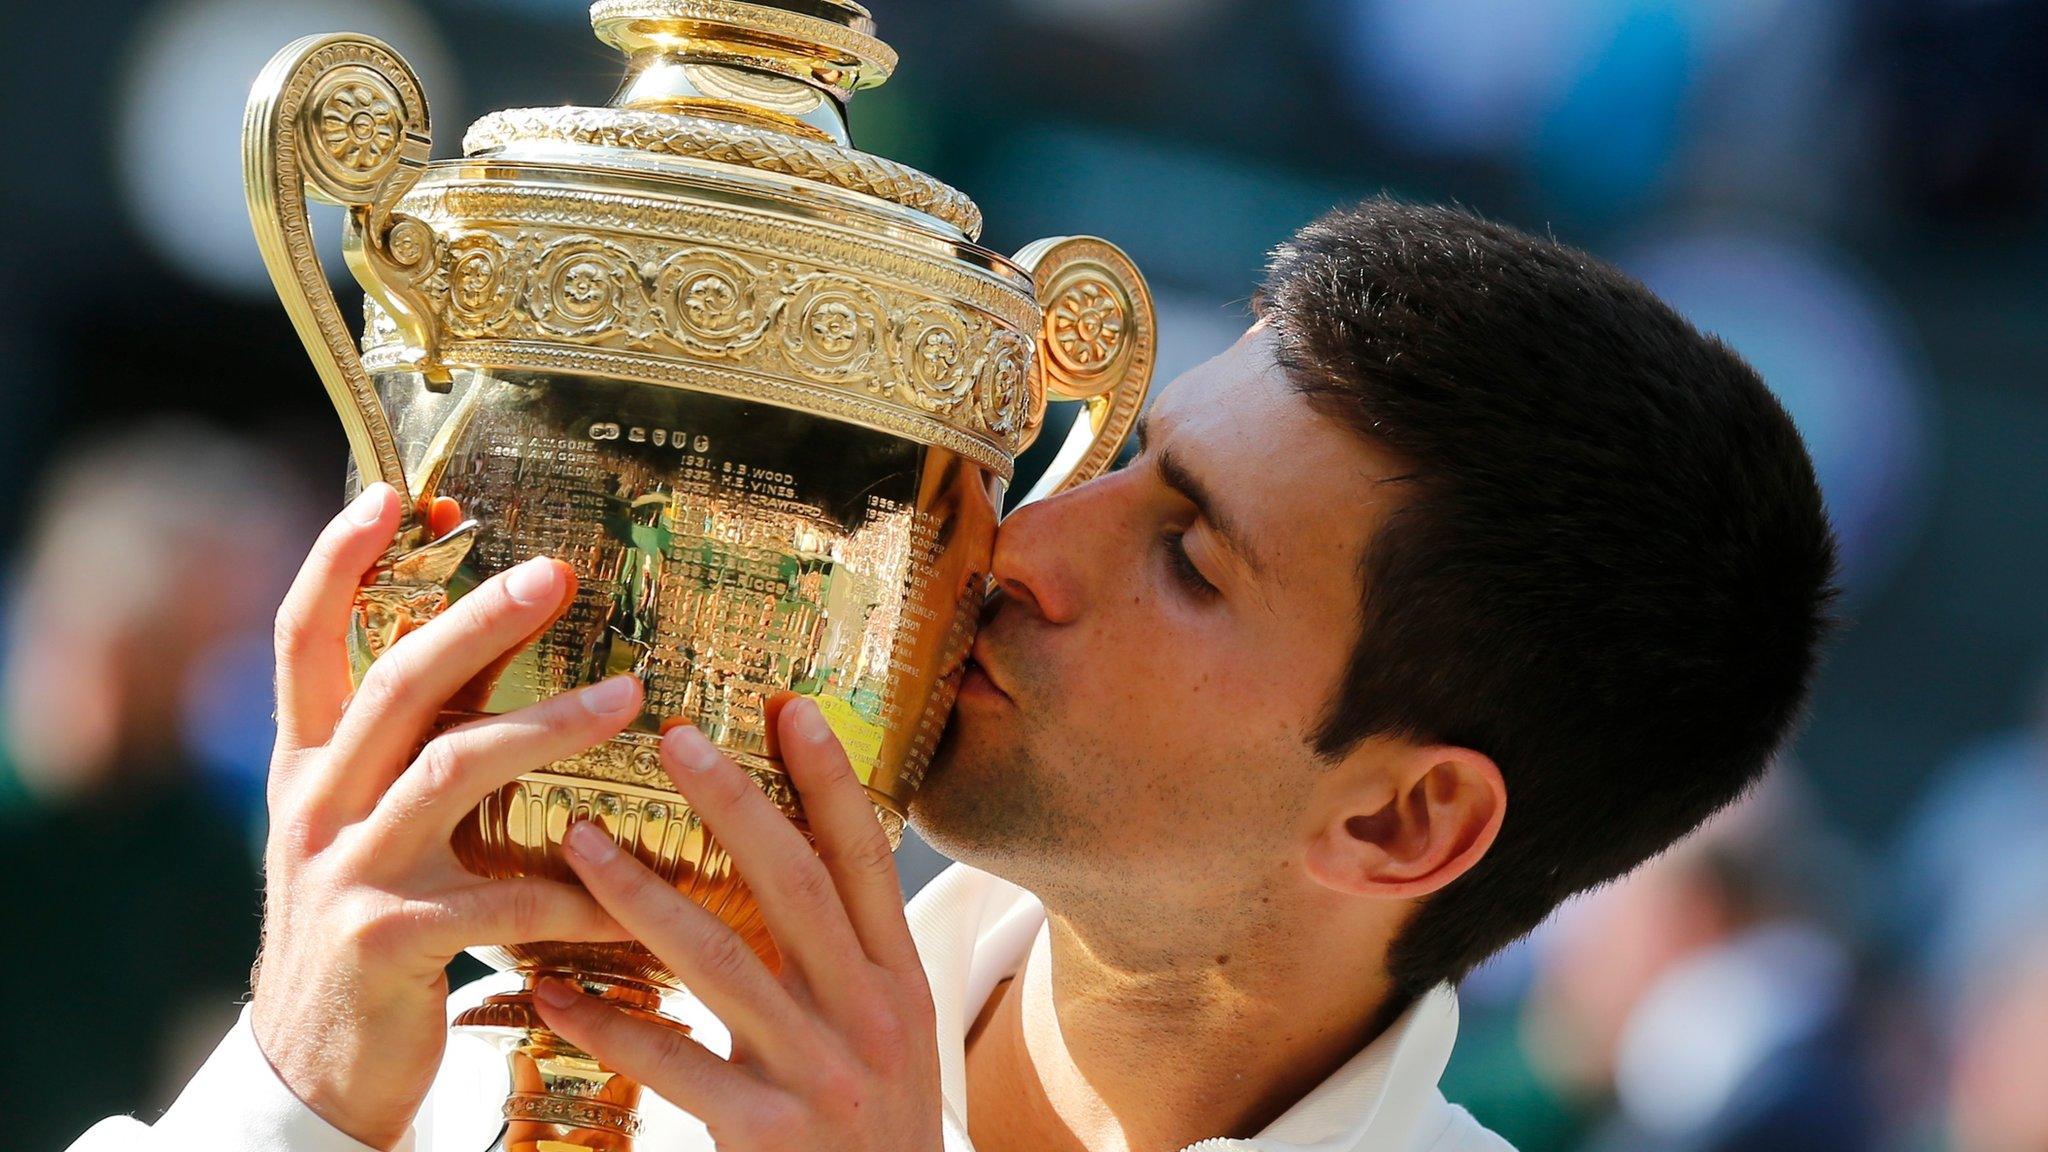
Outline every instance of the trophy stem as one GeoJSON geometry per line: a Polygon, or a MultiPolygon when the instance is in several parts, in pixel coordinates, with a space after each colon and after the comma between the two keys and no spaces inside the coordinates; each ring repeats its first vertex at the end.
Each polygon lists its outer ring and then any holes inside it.
{"type": "Polygon", "coordinates": [[[454,1026],[496,1035],[509,1060],[512,1090],[503,1107],[506,1126],[489,1152],[633,1152],[642,1124],[638,1111],[643,1088],[639,1083],[603,1067],[598,1061],[546,1027],[532,1001],[535,987],[540,978],[551,976],[575,982],[585,993],[688,1035],[687,1026],[659,1014],[661,991],[651,985],[559,971],[527,970],[521,991],[492,997],[458,1017],[454,1026]]]}

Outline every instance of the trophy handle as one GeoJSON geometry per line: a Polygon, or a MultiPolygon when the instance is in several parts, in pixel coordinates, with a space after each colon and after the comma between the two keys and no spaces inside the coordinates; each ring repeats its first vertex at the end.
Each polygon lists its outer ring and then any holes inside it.
{"type": "Polygon", "coordinates": [[[1113,244],[1092,236],[1041,239],[1020,251],[1014,261],[1031,274],[1044,319],[1034,360],[1033,407],[1026,429],[1027,444],[1042,426],[1047,399],[1078,400],[1086,406],[1050,466],[1021,502],[1026,503],[1063,492],[1102,474],[1111,466],[1145,404],[1155,362],[1156,326],[1153,302],[1144,279],[1130,258],[1113,244]]]}
{"type": "Polygon", "coordinates": [[[446,390],[453,378],[439,362],[430,308],[414,282],[436,264],[436,236],[425,222],[394,209],[423,173],[432,148],[429,110],[416,75],[395,51],[377,39],[348,33],[302,37],[275,55],[252,87],[244,122],[244,175],[252,226],[270,275],[340,417],[361,484],[386,481],[402,495],[400,529],[356,599],[356,634],[371,660],[447,605],[447,586],[473,543],[479,526],[472,520],[437,539],[430,539],[428,510],[441,469],[429,460],[422,489],[410,486],[391,425],[330,288],[313,239],[307,195],[345,207],[344,257],[356,278],[399,327],[408,369],[422,373],[428,387],[446,390]]]}
{"type": "Polygon", "coordinates": [[[344,426],[361,483],[385,481],[405,496],[400,539],[416,534],[431,494],[409,488],[393,432],[328,283],[314,242],[306,203],[308,195],[347,208],[344,254],[353,274],[399,325],[411,362],[434,385],[446,387],[451,377],[437,362],[431,314],[412,281],[434,264],[435,235],[427,224],[393,209],[419,178],[428,160],[431,143],[429,111],[417,77],[396,52],[378,40],[351,33],[300,38],[275,55],[252,87],[243,124],[244,172],[250,215],[263,260],[344,426]]]}

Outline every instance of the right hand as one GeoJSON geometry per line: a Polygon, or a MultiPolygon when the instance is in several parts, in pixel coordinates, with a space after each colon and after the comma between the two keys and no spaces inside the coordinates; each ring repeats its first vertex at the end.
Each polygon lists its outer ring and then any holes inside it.
{"type": "Polygon", "coordinates": [[[622,676],[428,738],[439,709],[550,625],[573,592],[573,572],[558,560],[534,559],[489,580],[384,653],[352,696],[346,640],[356,590],[395,534],[398,494],[382,483],[370,488],[324,530],[282,605],[277,618],[278,737],[270,772],[264,944],[253,982],[252,1024],[258,1044],[285,1084],[320,1116],[359,1142],[386,1149],[404,1136],[432,1084],[445,1045],[446,964],[465,947],[547,940],[623,940],[629,936],[579,887],[538,879],[485,880],[464,869],[451,848],[451,834],[479,801],[513,779],[617,735],[640,711],[639,681],[622,676]]]}

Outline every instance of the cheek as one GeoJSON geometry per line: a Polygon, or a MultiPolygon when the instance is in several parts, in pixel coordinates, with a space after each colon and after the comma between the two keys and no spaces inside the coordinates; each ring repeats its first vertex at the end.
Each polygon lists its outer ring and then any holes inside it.
{"type": "Polygon", "coordinates": [[[1214,638],[1152,628],[1138,641],[1109,644],[1075,668],[1069,696],[1042,726],[1041,737],[1068,750],[1086,771],[1089,765],[1114,765],[1111,789],[1127,796],[1137,791],[1172,811],[1233,809],[1238,806],[1231,794],[1249,787],[1250,766],[1300,758],[1301,706],[1277,679],[1214,638]]]}
{"type": "Polygon", "coordinates": [[[1240,613],[1201,607],[1169,593],[1163,597],[1149,590],[1128,593],[1064,639],[1044,681],[1061,716],[1051,726],[1081,725],[1101,731],[1128,745],[1202,758],[1298,745],[1319,714],[1340,658],[1311,645],[1314,638],[1287,630],[1247,631],[1240,613]]]}

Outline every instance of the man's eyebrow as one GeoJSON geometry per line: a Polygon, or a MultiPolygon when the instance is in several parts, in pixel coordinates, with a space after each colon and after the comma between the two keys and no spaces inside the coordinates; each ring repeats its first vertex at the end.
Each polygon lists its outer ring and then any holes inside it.
{"type": "Polygon", "coordinates": [[[1161,451],[1157,457],[1157,466],[1162,482],[1193,504],[1200,515],[1226,544],[1255,574],[1264,576],[1265,568],[1239,521],[1224,511],[1209,488],[1187,468],[1182,460],[1169,451],[1161,451]]]}

